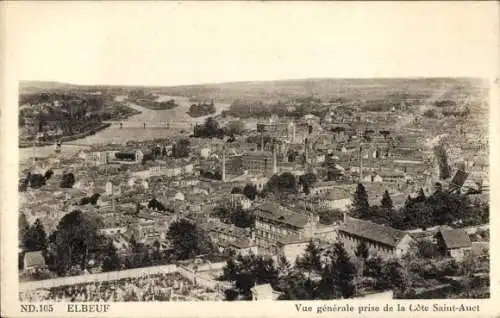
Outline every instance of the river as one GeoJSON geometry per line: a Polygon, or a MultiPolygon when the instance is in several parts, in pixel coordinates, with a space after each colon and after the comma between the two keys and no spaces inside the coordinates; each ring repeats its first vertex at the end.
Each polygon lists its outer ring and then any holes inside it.
{"type": "MultiPolygon", "coordinates": [[[[180,129],[190,130],[193,124],[198,123],[202,123],[208,116],[195,118],[190,117],[187,113],[189,111],[190,103],[188,97],[161,95],[157,95],[159,101],[174,99],[179,106],[175,108],[167,110],[154,110],[148,109],[133,103],[127,102],[127,106],[135,109],[141,111],[141,113],[130,117],[122,121],[124,128],[120,128],[118,122],[110,127],[100,131],[94,135],[90,136],[63,144],[61,152],[58,156],[63,157],[68,157],[87,146],[95,144],[118,143],[123,143],[129,140],[148,140],[170,136],[174,134],[178,134],[180,129]],[[175,129],[144,128],[142,123],[148,123],[152,125],[156,123],[159,125],[165,122],[176,122],[175,129]],[[134,128],[126,128],[127,125],[134,128]]],[[[46,157],[54,154],[54,146],[46,146],[42,147],[19,148],[19,158],[20,162],[25,162],[34,156],[39,157],[46,157]]],[[[209,116],[216,116],[230,107],[230,104],[220,103],[215,102],[216,113],[209,116]]],[[[124,101],[127,96],[121,95],[114,98],[118,101],[124,101]]]]}

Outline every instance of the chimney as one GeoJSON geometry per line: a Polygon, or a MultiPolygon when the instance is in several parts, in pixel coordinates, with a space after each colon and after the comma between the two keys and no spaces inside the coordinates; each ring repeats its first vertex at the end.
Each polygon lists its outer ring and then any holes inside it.
{"type": "Polygon", "coordinates": [[[277,165],[277,156],[276,145],[273,141],[272,150],[272,164],[273,174],[276,174],[278,172],[277,165]]]}
{"type": "Polygon", "coordinates": [[[224,183],[226,179],[226,172],[225,155],[225,143],[222,148],[222,167],[221,178],[224,183]]]}
{"type": "Polygon", "coordinates": [[[308,147],[308,138],[305,138],[304,147],[305,145],[305,163],[307,164],[309,160],[308,147]]]}

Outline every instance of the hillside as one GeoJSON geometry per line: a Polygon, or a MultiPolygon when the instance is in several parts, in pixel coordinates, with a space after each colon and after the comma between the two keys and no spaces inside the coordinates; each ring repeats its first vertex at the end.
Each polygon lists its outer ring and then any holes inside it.
{"type": "Polygon", "coordinates": [[[316,79],[303,79],[268,81],[219,83],[211,84],[177,86],[167,87],[153,86],[149,87],[127,86],[104,86],[100,85],[88,86],[82,86],[64,83],[52,82],[20,81],[20,94],[51,90],[105,90],[127,94],[135,90],[140,89],[151,93],[186,97],[192,100],[207,100],[214,99],[219,102],[232,103],[236,100],[274,102],[312,96],[324,100],[328,100],[340,98],[348,100],[366,101],[383,100],[394,95],[404,94],[406,98],[413,98],[426,99],[441,93],[441,98],[446,98],[446,95],[456,96],[473,95],[477,96],[483,94],[485,86],[481,79],[473,78],[391,78],[369,79],[347,79],[320,78],[316,79]]]}

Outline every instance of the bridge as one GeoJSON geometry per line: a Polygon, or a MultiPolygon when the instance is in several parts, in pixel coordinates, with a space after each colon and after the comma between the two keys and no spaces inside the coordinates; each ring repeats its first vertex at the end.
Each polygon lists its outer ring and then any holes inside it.
{"type": "Polygon", "coordinates": [[[190,129],[194,128],[195,124],[194,122],[184,121],[147,121],[143,122],[106,122],[111,124],[110,128],[115,128],[130,129],[132,128],[137,129],[190,129]]]}

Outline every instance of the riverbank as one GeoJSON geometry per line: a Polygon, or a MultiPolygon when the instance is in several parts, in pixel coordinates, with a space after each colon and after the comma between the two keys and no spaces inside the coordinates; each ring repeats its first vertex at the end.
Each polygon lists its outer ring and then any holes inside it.
{"type": "MultiPolygon", "coordinates": [[[[35,144],[36,147],[50,146],[57,140],[64,142],[72,141],[83,138],[93,135],[97,132],[105,129],[111,126],[111,123],[103,123],[98,126],[88,131],[81,133],[68,136],[59,137],[52,140],[41,141],[37,141],[35,144]]],[[[19,148],[27,148],[35,146],[31,139],[30,141],[19,141],[19,148]]]]}

